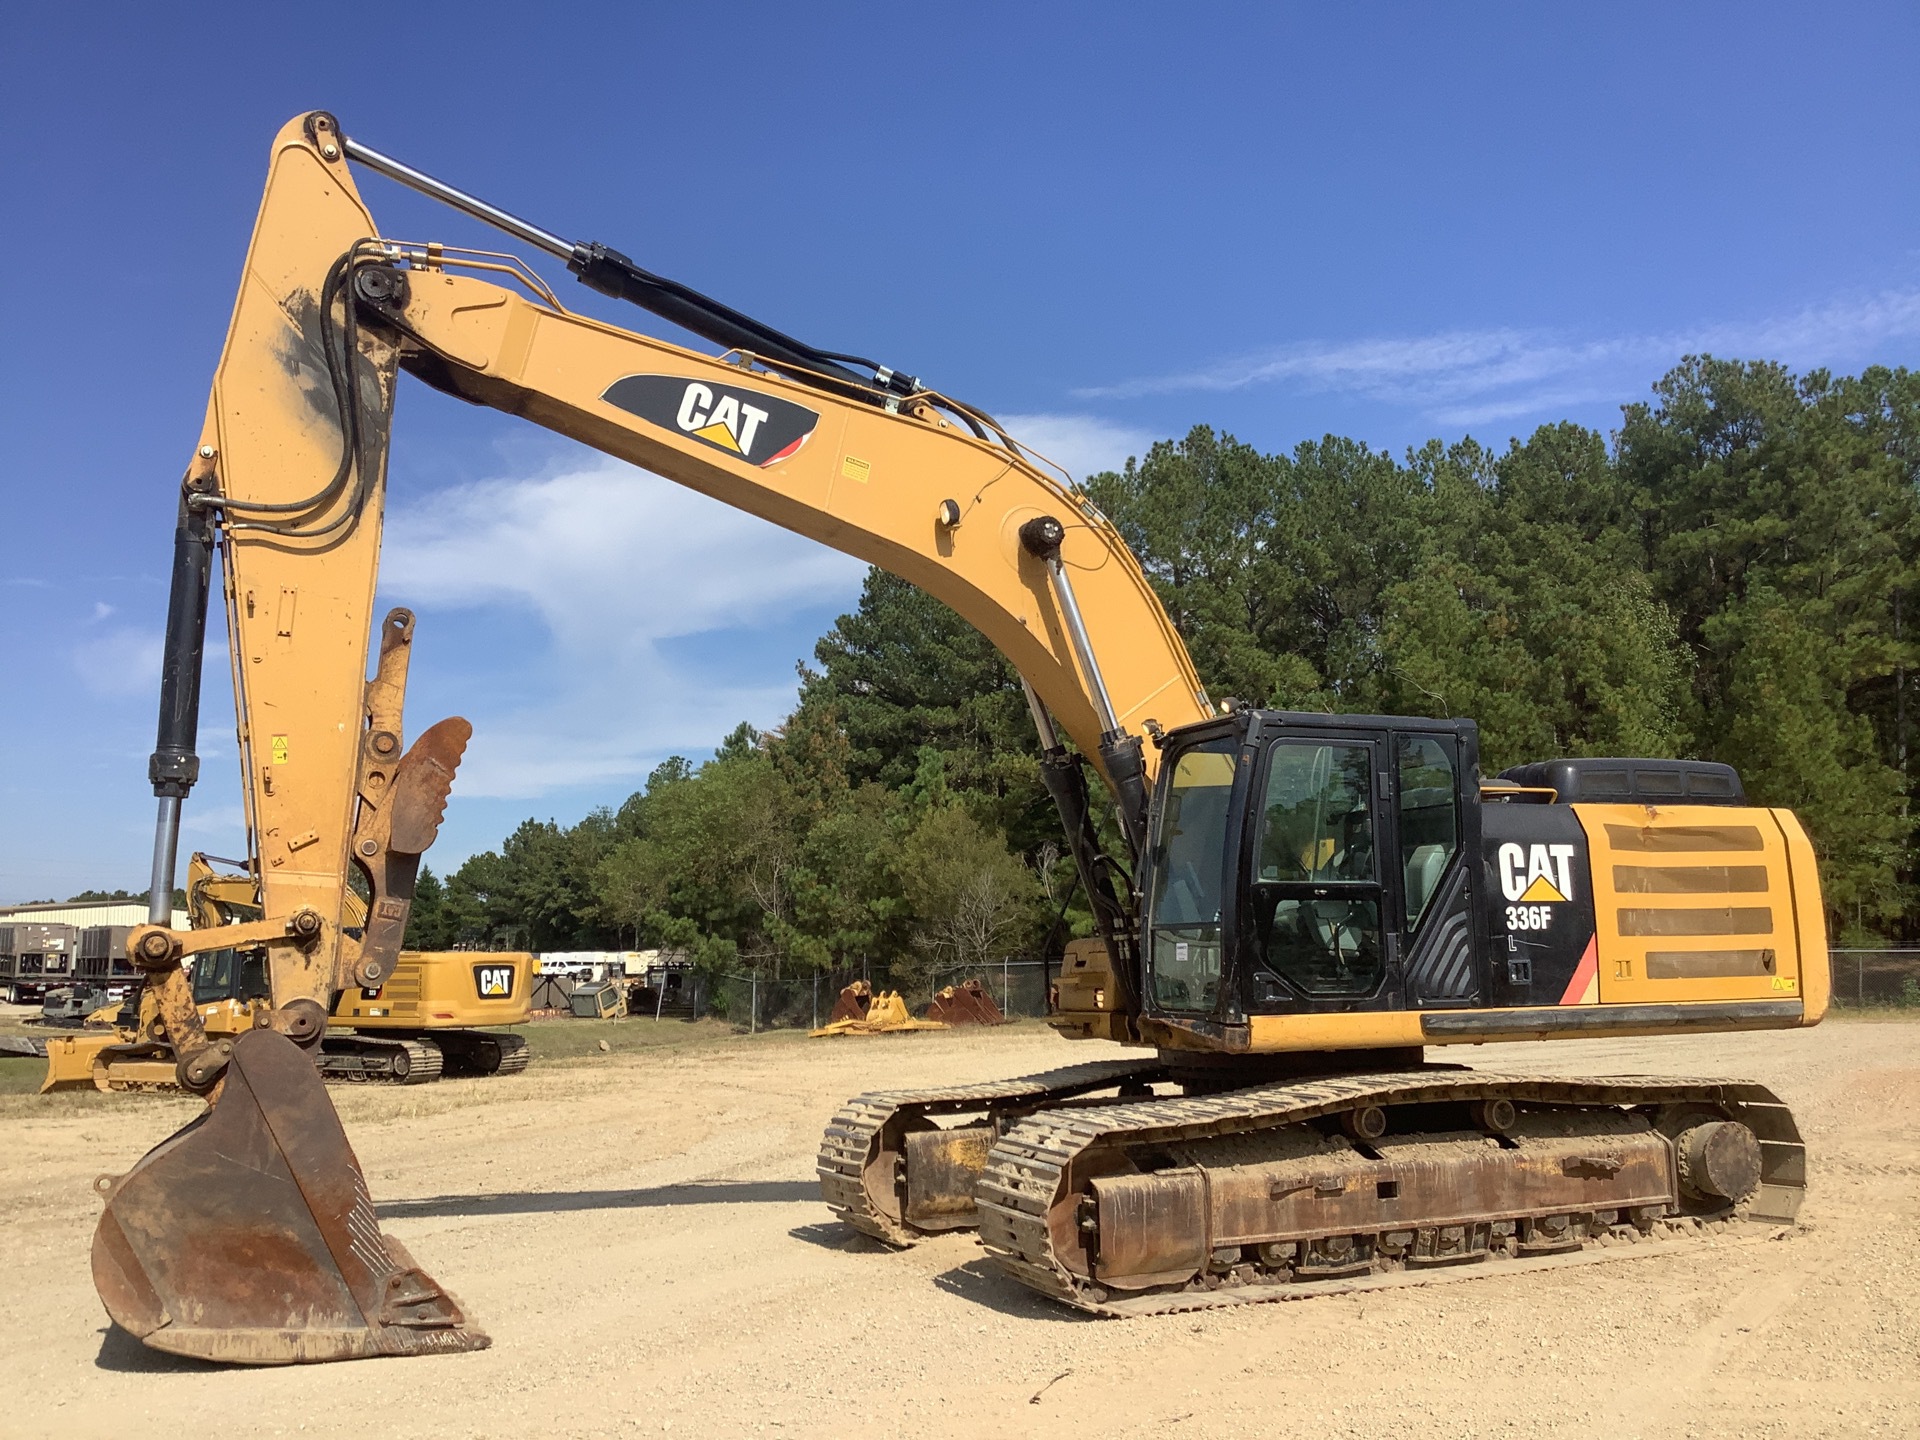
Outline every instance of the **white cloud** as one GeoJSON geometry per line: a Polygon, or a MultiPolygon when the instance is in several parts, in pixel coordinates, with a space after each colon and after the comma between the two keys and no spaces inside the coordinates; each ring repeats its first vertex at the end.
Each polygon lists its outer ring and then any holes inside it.
{"type": "Polygon", "coordinates": [[[1309,391],[1338,392],[1414,407],[1445,423],[1473,424],[1550,411],[1563,406],[1619,399],[1643,387],[1649,371],[1662,371],[1687,354],[1709,353],[1735,358],[1778,359],[1798,367],[1860,363],[1873,358],[1890,342],[1920,339],[1920,289],[1904,289],[1838,301],[1755,322],[1706,324],[1677,331],[1579,338],[1542,330],[1487,329],[1339,342],[1303,342],[1229,359],[1207,367],[1079,390],[1084,398],[1124,398],[1193,391],[1230,391],[1268,383],[1290,384],[1309,391]]]}
{"type": "Polygon", "coordinates": [[[1018,442],[1065,469],[1077,481],[1104,470],[1118,470],[1129,457],[1144,455],[1156,437],[1151,432],[1083,414],[1034,413],[999,416],[1007,432],[1018,442]]]}
{"type": "Polygon", "coordinates": [[[103,601],[95,601],[93,609],[92,620],[96,623],[107,618],[116,613],[116,607],[103,601]]]}
{"type": "Polygon", "coordinates": [[[123,627],[107,631],[77,646],[70,659],[84,689],[95,696],[112,700],[157,693],[162,650],[162,637],[155,631],[123,627]]]}
{"type": "Polygon", "coordinates": [[[765,723],[779,719],[794,695],[790,670],[775,677],[728,663],[725,636],[780,621],[793,608],[852,604],[866,567],[858,561],[644,472],[611,460],[530,479],[499,479],[456,488],[396,512],[390,521],[382,590],[422,610],[520,611],[537,617],[549,640],[548,653],[524,659],[547,683],[539,698],[490,710],[483,695],[464,707],[477,731],[456,791],[462,795],[527,798],[567,786],[636,779],[667,752],[706,750],[744,715],[765,723]],[[696,641],[715,637],[695,666],[674,662],[661,643],[696,641]]]}

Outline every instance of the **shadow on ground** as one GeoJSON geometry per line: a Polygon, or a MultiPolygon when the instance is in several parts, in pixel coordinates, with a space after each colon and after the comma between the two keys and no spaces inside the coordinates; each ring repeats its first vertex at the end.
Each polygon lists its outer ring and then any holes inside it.
{"type": "Polygon", "coordinates": [[[232,1369],[212,1362],[171,1354],[149,1348],[116,1325],[109,1325],[101,1331],[101,1345],[95,1361],[96,1369],[121,1373],[206,1373],[232,1369]]]}
{"type": "Polygon", "coordinates": [[[697,1182],[639,1189],[560,1192],[516,1192],[432,1197],[384,1202],[377,1207],[382,1220],[420,1218],[559,1213],[578,1211],[661,1208],[690,1205],[819,1202],[819,1182],[811,1181],[697,1182]]]}
{"type": "Polygon", "coordinates": [[[898,1253],[892,1246],[854,1230],[838,1221],[803,1225],[788,1231],[790,1238],[822,1248],[844,1253],[877,1255],[898,1253]]]}
{"type": "Polygon", "coordinates": [[[941,1290],[1000,1313],[1018,1318],[1062,1323],[1092,1323],[1101,1318],[1040,1295],[1000,1272],[986,1258],[979,1258],[935,1276],[934,1283],[941,1290]]]}

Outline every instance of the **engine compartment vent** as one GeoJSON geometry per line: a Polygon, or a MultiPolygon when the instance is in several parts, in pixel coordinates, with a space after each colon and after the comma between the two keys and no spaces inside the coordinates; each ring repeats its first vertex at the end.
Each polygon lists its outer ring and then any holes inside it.
{"type": "Polygon", "coordinates": [[[1500,780],[1531,789],[1554,791],[1560,802],[1719,805],[1738,806],[1746,803],[1741,779],[1731,766],[1715,762],[1642,758],[1608,758],[1593,757],[1530,763],[1501,771],[1500,780]]]}

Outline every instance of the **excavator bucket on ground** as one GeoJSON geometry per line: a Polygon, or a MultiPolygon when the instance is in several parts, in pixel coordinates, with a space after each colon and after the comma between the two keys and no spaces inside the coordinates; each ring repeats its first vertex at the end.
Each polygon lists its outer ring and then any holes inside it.
{"type": "Polygon", "coordinates": [[[293,1363],[476,1350],[491,1342],[467,1323],[458,1302],[415,1265],[402,1245],[381,1233],[363,1175],[311,1058],[283,1035],[263,1028],[238,1036],[211,1108],[142,1158],[127,1174],[95,1182],[107,1202],[92,1244],[94,1282],[114,1323],[153,1348],[206,1360],[245,1364],[293,1363]]]}
{"type": "Polygon", "coordinates": [[[846,1021],[865,1020],[874,993],[866,980],[857,980],[842,989],[831,1012],[827,1023],[828,1027],[846,1021]]]}
{"type": "Polygon", "coordinates": [[[968,980],[957,986],[946,987],[936,995],[927,1012],[927,1018],[951,1025],[996,1025],[1006,1023],[1006,1017],[986,990],[982,981],[976,978],[968,980]]]}
{"type": "MultiPolygon", "coordinates": [[[[872,997],[859,1018],[832,1019],[828,1024],[810,1032],[811,1038],[845,1035],[866,1035],[924,1030],[942,1030],[950,1028],[942,1022],[914,1019],[908,1011],[899,993],[888,991],[872,997]]],[[[843,1001],[858,987],[865,989],[865,982],[856,982],[841,993],[843,1001]]],[[[835,1015],[839,1014],[840,1006],[835,1006],[835,1015]]]]}

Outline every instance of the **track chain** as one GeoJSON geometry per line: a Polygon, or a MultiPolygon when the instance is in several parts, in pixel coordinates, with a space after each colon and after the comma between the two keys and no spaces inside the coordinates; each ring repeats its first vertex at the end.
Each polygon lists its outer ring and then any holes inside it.
{"type": "Polygon", "coordinates": [[[1752,1082],[1629,1077],[1585,1079],[1490,1074],[1448,1067],[1443,1073],[1367,1074],[1274,1084],[1201,1097],[1159,1099],[1029,1114],[1009,1127],[994,1146],[975,1192],[982,1243],[995,1266],[1024,1285],[1079,1308],[1107,1315],[1140,1315],[1295,1297],[1312,1288],[1355,1288],[1352,1284],[1266,1283],[1224,1290],[1196,1281],[1186,1287],[1111,1297],[1092,1280],[1069,1269],[1054,1249],[1049,1220],[1057,1204],[1074,1203],[1066,1188],[1074,1163],[1096,1147],[1131,1147],[1245,1133],[1293,1125],[1370,1105],[1395,1105],[1505,1098],[1522,1103],[1603,1108],[1697,1102],[1723,1110],[1752,1128],[1771,1157],[1761,1190],[1745,1208],[1746,1218],[1790,1222],[1804,1191],[1804,1148],[1789,1111],[1771,1091],[1752,1082]]]}
{"type": "Polygon", "coordinates": [[[868,1165],[877,1159],[888,1125],[921,1117],[1046,1106],[1132,1081],[1149,1083],[1166,1075],[1159,1061],[1125,1060],[1094,1062],[992,1083],[910,1090],[871,1092],[850,1099],[826,1127],[816,1166],[825,1203],[848,1225],[867,1235],[904,1249],[918,1242],[921,1233],[879,1211],[864,1182],[868,1165]]]}
{"type": "Polygon", "coordinates": [[[495,1037],[500,1047],[500,1063],[492,1073],[499,1076],[517,1074],[526,1070],[531,1058],[531,1052],[525,1037],[517,1034],[502,1034],[495,1037]]]}
{"type": "Polygon", "coordinates": [[[357,1066],[330,1069],[326,1062],[329,1057],[323,1052],[319,1059],[323,1080],[338,1083],[410,1086],[430,1083],[440,1078],[444,1062],[441,1050],[430,1041],[413,1039],[387,1039],[360,1035],[353,1038],[359,1058],[388,1052],[387,1062],[382,1070],[371,1072],[357,1066]],[[404,1073],[396,1074],[394,1061],[404,1057],[406,1068],[404,1073]]]}

